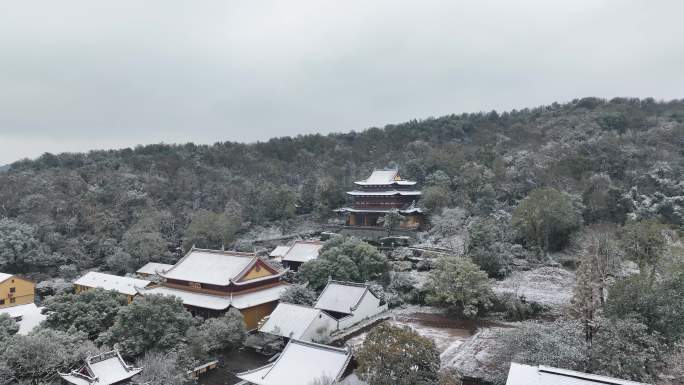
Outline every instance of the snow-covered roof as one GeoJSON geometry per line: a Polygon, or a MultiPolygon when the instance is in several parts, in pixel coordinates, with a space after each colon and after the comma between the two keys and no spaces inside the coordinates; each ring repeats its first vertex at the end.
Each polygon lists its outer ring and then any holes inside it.
{"type": "Polygon", "coordinates": [[[351,373],[350,375],[346,377],[341,381],[338,383],[341,385],[368,385],[368,383],[358,378],[358,377],[355,373],[351,373]]]}
{"type": "Polygon", "coordinates": [[[108,385],[115,384],[128,379],[141,372],[143,368],[136,368],[127,364],[120,355],[118,351],[116,350],[85,358],[85,365],[79,369],[66,374],[60,373],[60,376],[66,381],[72,384],[79,385],[88,385],[92,384],[103,385],[108,385]]]}
{"type": "Polygon", "coordinates": [[[418,196],[422,194],[421,191],[403,191],[397,190],[375,191],[361,191],[356,190],[352,191],[348,191],[347,194],[354,196],[391,196],[395,195],[408,196],[418,196]]]}
{"type": "Polygon", "coordinates": [[[352,314],[365,295],[368,293],[375,296],[369,289],[369,285],[358,283],[334,281],[331,280],[322,291],[314,307],[319,309],[341,313],[352,314]]]}
{"type": "Polygon", "coordinates": [[[237,294],[232,296],[232,306],[238,309],[243,309],[279,300],[281,295],[290,285],[280,284],[268,288],[250,292],[243,294],[237,294]]]}
{"type": "Polygon", "coordinates": [[[323,247],[323,243],[319,241],[296,241],[282,258],[283,261],[300,262],[307,262],[312,260],[318,258],[319,252],[322,247],[323,247]]]}
{"type": "Polygon", "coordinates": [[[76,280],[73,284],[95,288],[101,288],[107,290],[111,290],[128,295],[135,295],[137,292],[135,287],[144,288],[152,282],[146,280],[128,277],[124,277],[97,272],[89,272],[76,280]]]}
{"type": "Polygon", "coordinates": [[[417,183],[414,181],[410,181],[401,179],[397,169],[392,169],[388,170],[373,170],[372,174],[365,180],[353,182],[358,185],[365,186],[372,185],[370,186],[389,185],[394,184],[406,186],[414,185],[417,183]]]}
{"type": "Polygon", "coordinates": [[[140,295],[158,294],[168,296],[174,296],[180,298],[185,305],[215,310],[226,310],[231,304],[230,297],[216,296],[207,294],[203,294],[190,291],[177,289],[162,286],[159,286],[147,289],[139,289],[140,295]]]}
{"type": "Polygon", "coordinates": [[[288,338],[297,339],[301,339],[303,335],[312,323],[319,317],[327,317],[333,319],[328,315],[320,310],[307,306],[280,302],[270,315],[266,317],[266,321],[259,329],[261,332],[273,334],[288,338]]]}
{"type": "Polygon", "coordinates": [[[12,274],[0,273],[0,282],[2,282],[12,277],[13,276],[12,274]]]}
{"type": "Polygon", "coordinates": [[[0,314],[7,314],[12,318],[16,320],[19,316],[22,319],[17,321],[20,328],[17,334],[26,335],[43,321],[47,317],[41,313],[42,308],[38,308],[33,302],[29,304],[19,305],[0,309],[0,314]]]}
{"type": "Polygon", "coordinates": [[[138,290],[141,295],[157,294],[174,296],[179,298],[183,301],[184,305],[215,310],[224,310],[231,306],[241,310],[247,308],[279,300],[281,293],[287,289],[287,285],[282,284],[268,288],[249,292],[244,294],[221,296],[200,293],[163,286],[159,286],[147,289],[140,289],[138,290]]]}
{"type": "Polygon", "coordinates": [[[423,213],[423,211],[422,209],[418,207],[413,206],[406,209],[399,210],[399,212],[404,214],[417,213],[423,213]]]}
{"type": "Polygon", "coordinates": [[[647,385],[647,384],[613,378],[569,370],[550,367],[541,365],[539,366],[531,366],[512,362],[509,372],[506,385],[610,385],[647,385]]]}
{"type": "Polygon", "coordinates": [[[287,253],[290,249],[290,247],[285,245],[280,245],[273,249],[269,255],[271,258],[281,257],[287,253]]]}
{"type": "Polygon", "coordinates": [[[335,210],[336,212],[340,212],[342,213],[346,212],[361,213],[387,213],[396,211],[402,214],[419,213],[423,213],[423,210],[420,208],[414,206],[416,205],[412,205],[407,208],[398,210],[394,208],[377,208],[359,209],[351,207],[343,207],[335,210]]]}
{"type": "Polygon", "coordinates": [[[379,185],[391,183],[395,181],[395,177],[399,174],[397,169],[391,169],[389,170],[374,170],[368,178],[364,182],[367,184],[375,185],[379,185]]]}
{"type": "Polygon", "coordinates": [[[198,249],[193,248],[167,272],[160,274],[164,278],[223,286],[227,286],[232,282],[234,283],[256,263],[260,260],[254,253],[245,253],[233,251],[229,251],[198,249]]]}
{"type": "Polygon", "coordinates": [[[325,376],[333,381],[339,380],[344,373],[352,356],[350,349],[333,347],[314,343],[295,340],[291,340],[277,359],[272,363],[253,370],[237,374],[237,377],[251,384],[260,385],[306,385],[325,376]]]}
{"type": "Polygon", "coordinates": [[[163,273],[167,271],[173,267],[173,265],[161,263],[149,262],[136,271],[136,273],[141,274],[146,274],[153,275],[163,273]]]}

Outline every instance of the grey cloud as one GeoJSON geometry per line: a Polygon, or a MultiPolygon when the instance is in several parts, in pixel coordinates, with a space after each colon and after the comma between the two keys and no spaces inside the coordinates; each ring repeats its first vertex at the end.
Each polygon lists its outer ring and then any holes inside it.
{"type": "Polygon", "coordinates": [[[276,136],[349,130],[450,113],[527,107],[589,95],[679,98],[684,87],[684,27],[680,21],[684,3],[677,1],[478,1],[318,0],[296,1],[134,1],[98,2],[75,0],[10,2],[0,5],[0,164],[42,153],[119,147],[152,142],[212,142],[226,140],[254,141],[276,136]]]}

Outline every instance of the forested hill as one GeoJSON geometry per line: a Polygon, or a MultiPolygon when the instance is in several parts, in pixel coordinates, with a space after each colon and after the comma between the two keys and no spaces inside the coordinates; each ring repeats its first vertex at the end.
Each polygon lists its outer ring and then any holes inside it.
{"type": "Polygon", "coordinates": [[[398,166],[405,177],[417,179],[424,187],[423,204],[435,213],[443,207],[462,206],[473,215],[484,215],[493,209],[509,211],[535,187],[548,186],[574,195],[583,205],[584,222],[623,222],[627,216],[657,216],[667,224],[684,225],[684,101],[657,102],[652,99],[611,99],[586,98],[568,103],[501,113],[494,112],[444,116],[350,133],[277,138],[264,143],[244,144],[228,142],[205,145],[186,144],[176,145],[157,144],[117,150],[74,154],[46,154],[37,159],[18,161],[0,176],[0,238],[8,244],[0,245],[0,271],[54,275],[57,265],[61,271],[73,271],[96,266],[110,266],[112,270],[125,270],[145,260],[158,258],[160,250],[168,250],[169,259],[183,241],[230,242],[237,229],[307,214],[322,221],[345,199],[344,192],[355,179],[364,179],[374,167],[398,166]]]}

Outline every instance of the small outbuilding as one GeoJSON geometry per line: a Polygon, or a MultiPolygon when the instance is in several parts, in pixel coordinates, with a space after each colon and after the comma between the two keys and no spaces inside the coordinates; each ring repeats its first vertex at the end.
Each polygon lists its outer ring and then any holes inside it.
{"type": "Polygon", "coordinates": [[[381,298],[370,289],[370,285],[359,283],[336,281],[330,280],[320,295],[314,307],[328,313],[337,320],[339,329],[344,329],[386,311],[389,308],[382,298],[381,298]]]}
{"type": "Polygon", "coordinates": [[[275,361],[259,368],[237,374],[237,377],[244,381],[239,385],[307,385],[319,381],[319,385],[330,385],[345,378],[348,374],[348,368],[353,355],[349,347],[340,348],[309,342],[291,340],[275,361]]]}
{"type": "Polygon", "coordinates": [[[137,275],[142,278],[146,278],[152,276],[158,276],[166,272],[171,269],[174,265],[153,262],[149,262],[136,271],[137,275]]]}
{"type": "Polygon", "coordinates": [[[320,250],[323,246],[323,242],[314,240],[309,241],[299,240],[301,241],[296,241],[282,257],[282,262],[283,266],[290,269],[290,270],[297,271],[302,264],[318,258],[320,250]]]}
{"type": "Polygon", "coordinates": [[[87,357],[83,366],[66,374],[60,373],[59,374],[65,384],[84,385],[100,385],[129,384],[131,378],[142,371],[142,368],[137,368],[127,364],[123,359],[117,349],[111,351],[92,356],[87,357]]]}
{"type": "Polygon", "coordinates": [[[136,278],[119,276],[97,272],[89,272],[77,279],[74,283],[76,293],[87,291],[96,288],[115,291],[126,296],[128,303],[132,302],[134,296],[138,294],[136,288],[144,288],[151,284],[151,281],[136,278]]]}
{"type": "Polygon", "coordinates": [[[290,246],[284,245],[279,245],[272,250],[269,255],[270,259],[277,262],[281,262],[282,261],[282,257],[290,250],[290,246]]]}
{"type": "Polygon", "coordinates": [[[522,364],[512,362],[507,378],[506,385],[650,385],[647,384],[592,374],[540,365],[541,366],[533,366],[522,364]]]}

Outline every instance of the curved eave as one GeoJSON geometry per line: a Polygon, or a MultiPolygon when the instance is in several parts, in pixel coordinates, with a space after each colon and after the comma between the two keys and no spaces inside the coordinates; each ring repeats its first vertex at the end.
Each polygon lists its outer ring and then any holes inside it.
{"type": "Polygon", "coordinates": [[[417,182],[413,181],[394,181],[380,184],[374,183],[368,183],[364,181],[355,181],[354,183],[355,185],[364,186],[376,186],[380,187],[385,186],[399,185],[400,186],[412,186],[417,184],[417,182]]]}
{"type": "Polygon", "coordinates": [[[393,190],[395,191],[379,192],[352,191],[345,192],[347,195],[351,196],[374,197],[378,197],[401,196],[421,196],[423,192],[417,191],[401,191],[393,190]]]}
{"type": "Polygon", "coordinates": [[[422,209],[418,208],[407,209],[403,210],[399,209],[400,210],[392,209],[357,209],[346,207],[334,210],[334,212],[343,213],[387,213],[396,211],[401,214],[423,214],[424,212],[422,209]]]}

